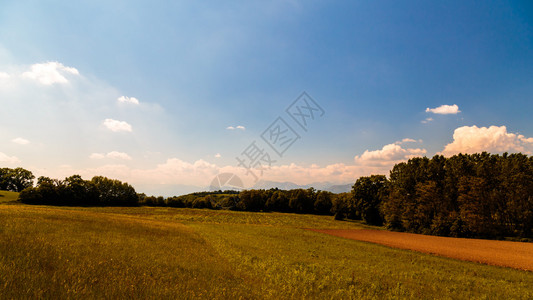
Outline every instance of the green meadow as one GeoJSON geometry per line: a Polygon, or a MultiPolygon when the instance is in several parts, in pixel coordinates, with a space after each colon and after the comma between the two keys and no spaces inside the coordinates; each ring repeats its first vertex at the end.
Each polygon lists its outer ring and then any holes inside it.
{"type": "Polygon", "coordinates": [[[18,194],[17,192],[5,191],[1,191],[0,189],[0,204],[15,204],[18,198],[18,194]]]}
{"type": "Polygon", "coordinates": [[[330,236],[305,230],[309,228],[360,228],[365,226],[357,222],[336,221],[330,216],[272,213],[258,213],[217,210],[152,207],[59,207],[13,204],[17,194],[0,192],[0,299],[25,298],[69,299],[74,298],[133,298],[152,299],[171,298],[190,299],[201,298],[214,299],[394,299],[405,298],[428,299],[533,299],[533,272],[529,272],[454,260],[330,236]]]}

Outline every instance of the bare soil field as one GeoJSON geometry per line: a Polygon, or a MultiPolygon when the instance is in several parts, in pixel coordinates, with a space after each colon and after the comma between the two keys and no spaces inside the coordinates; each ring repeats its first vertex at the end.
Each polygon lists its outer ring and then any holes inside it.
{"type": "Polygon", "coordinates": [[[310,229],[313,231],[332,235],[350,239],[380,244],[391,247],[410,250],[467,261],[499,266],[508,267],[523,270],[533,271],[533,243],[472,239],[431,236],[417,234],[379,230],[365,229],[326,229],[322,230],[316,229],[310,229]]]}

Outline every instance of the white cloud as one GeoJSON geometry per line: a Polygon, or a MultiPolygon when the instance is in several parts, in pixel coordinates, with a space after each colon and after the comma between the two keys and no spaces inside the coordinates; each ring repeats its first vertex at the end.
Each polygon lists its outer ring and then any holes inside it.
{"type": "Polygon", "coordinates": [[[245,126],[239,125],[235,127],[231,126],[226,127],[226,129],[230,130],[241,129],[239,130],[244,130],[247,128],[243,127],[245,126]]]}
{"type": "Polygon", "coordinates": [[[127,103],[137,105],[139,104],[139,100],[137,98],[133,97],[122,96],[118,98],[117,101],[121,103],[127,103]]]}
{"type": "Polygon", "coordinates": [[[402,143],[411,142],[418,142],[416,140],[409,138],[404,138],[402,141],[402,143]]]}
{"type": "Polygon", "coordinates": [[[445,147],[441,154],[448,156],[460,153],[477,153],[485,151],[493,153],[510,152],[519,152],[530,153],[533,149],[533,138],[526,138],[522,135],[508,132],[506,126],[479,127],[475,126],[465,126],[455,129],[453,136],[453,142],[445,146],[445,147]]]}
{"type": "Polygon", "coordinates": [[[430,112],[436,114],[456,114],[460,112],[459,107],[455,104],[451,105],[442,105],[436,108],[426,108],[426,112],[430,112]]]}
{"type": "Polygon", "coordinates": [[[0,72],[0,79],[9,79],[11,77],[8,73],[2,72],[0,72]]]}
{"type": "Polygon", "coordinates": [[[47,63],[35,64],[31,66],[31,71],[24,72],[21,77],[35,80],[44,85],[51,85],[56,83],[60,83],[64,84],[69,82],[67,78],[64,75],[68,74],[73,75],[80,75],[77,69],[71,67],[67,67],[62,64],[58,62],[45,62],[47,63]]]}
{"type": "Polygon", "coordinates": [[[434,120],[433,118],[429,117],[427,118],[426,119],[421,121],[421,123],[426,124],[434,120]]]}
{"type": "Polygon", "coordinates": [[[405,138],[400,141],[395,142],[395,144],[399,144],[398,145],[405,143],[413,143],[420,142],[421,144],[422,140],[418,140],[418,141],[414,139],[409,138],[405,138]]]}
{"type": "Polygon", "coordinates": [[[89,157],[89,158],[94,159],[101,159],[105,158],[106,155],[101,153],[92,153],[89,157]]]}
{"type": "Polygon", "coordinates": [[[426,149],[418,148],[409,148],[405,149],[401,147],[401,145],[395,143],[393,144],[384,145],[382,149],[373,151],[365,150],[362,155],[355,156],[354,161],[359,165],[389,166],[391,167],[395,164],[408,159],[426,154],[426,149]]]}
{"type": "Polygon", "coordinates": [[[222,156],[220,155],[222,154],[218,153],[214,155],[215,158],[219,158],[222,156]]]}
{"type": "Polygon", "coordinates": [[[102,153],[92,153],[89,157],[92,159],[102,159],[106,158],[115,159],[130,160],[132,159],[127,153],[115,151],[112,151],[106,154],[102,153]]]}
{"type": "Polygon", "coordinates": [[[130,160],[132,159],[127,153],[115,151],[114,151],[107,153],[106,157],[114,159],[130,160]]]}
{"type": "Polygon", "coordinates": [[[17,163],[21,161],[16,157],[14,156],[9,156],[1,152],[0,153],[0,162],[5,163],[17,163]]]}
{"type": "Polygon", "coordinates": [[[108,129],[114,132],[122,132],[120,131],[131,132],[132,130],[132,126],[126,122],[125,121],[121,121],[110,119],[105,119],[102,124],[108,129]]]}
{"type": "Polygon", "coordinates": [[[14,143],[21,145],[26,145],[30,143],[28,140],[20,137],[18,137],[11,140],[14,143]]]}

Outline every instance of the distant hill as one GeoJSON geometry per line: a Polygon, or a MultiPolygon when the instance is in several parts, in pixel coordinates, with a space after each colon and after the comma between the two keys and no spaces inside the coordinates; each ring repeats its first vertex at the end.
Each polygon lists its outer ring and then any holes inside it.
{"type": "Polygon", "coordinates": [[[183,195],[192,193],[197,192],[206,191],[210,189],[208,187],[204,187],[188,185],[174,184],[158,184],[160,185],[154,184],[136,184],[135,189],[140,193],[144,193],[147,195],[163,196],[167,197],[183,195]]]}
{"type": "Polygon", "coordinates": [[[271,181],[259,180],[255,185],[250,188],[253,189],[267,189],[276,188],[284,190],[297,189],[306,189],[312,186],[310,185],[299,185],[292,182],[279,182],[271,181]]]}
{"type": "Polygon", "coordinates": [[[326,189],[324,189],[333,193],[343,193],[350,192],[353,184],[345,184],[343,185],[333,185],[326,189]]]}
{"type": "Polygon", "coordinates": [[[342,193],[351,191],[352,184],[336,185],[329,182],[317,182],[309,184],[303,185],[299,185],[295,183],[291,182],[279,182],[271,181],[261,180],[250,189],[267,189],[276,188],[284,190],[297,189],[307,189],[311,187],[316,188],[314,189],[328,191],[335,193],[342,193]]]}
{"type": "MultiPolygon", "coordinates": [[[[242,190],[232,185],[224,185],[215,189],[211,186],[200,187],[200,186],[171,184],[165,185],[166,184],[156,185],[138,185],[134,185],[137,191],[148,195],[163,196],[167,197],[184,195],[196,192],[219,190],[242,190]]],[[[349,184],[342,184],[340,185],[329,182],[317,182],[304,185],[299,185],[292,182],[281,182],[261,180],[251,187],[246,187],[243,189],[266,189],[277,188],[282,190],[301,189],[307,189],[312,187],[318,190],[329,191],[329,192],[338,193],[350,192],[353,183],[349,184]]]]}

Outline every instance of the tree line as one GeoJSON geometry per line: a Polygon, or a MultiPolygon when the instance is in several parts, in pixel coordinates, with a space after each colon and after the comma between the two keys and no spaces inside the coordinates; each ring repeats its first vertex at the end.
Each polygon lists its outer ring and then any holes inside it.
{"type": "Polygon", "coordinates": [[[60,180],[40,176],[33,188],[33,174],[21,168],[12,169],[0,168],[0,189],[16,191],[21,191],[20,201],[31,204],[72,205],[98,205],[131,206],[138,205],[239,210],[248,211],[268,211],[332,215],[337,219],[348,219],[361,220],[372,225],[383,225],[392,230],[426,234],[460,237],[483,237],[487,238],[518,237],[533,238],[533,157],[522,154],[493,155],[485,152],[477,154],[460,154],[447,158],[438,154],[432,158],[419,157],[394,165],[388,178],[384,174],[361,177],[355,182],[350,193],[335,194],[310,188],[306,189],[281,190],[280,189],[202,192],[166,198],[137,194],[132,186],[126,183],[100,176],[93,177],[89,182],[76,175],[60,180]]]}
{"type": "Polygon", "coordinates": [[[74,175],[61,180],[53,179],[46,177],[39,177],[35,187],[29,187],[23,190],[19,196],[19,200],[24,203],[31,204],[69,206],[134,206],[138,205],[138,196],[134,188],[130,185],[117,180],[111,179],[101,176],[96,176],[89,180],[84,180],[80,175],[74,175]]]}
{"type": "Polygon", "coordinates": [[[166,198],[162,197],[147,196],[140,194],[140,205],[198,208],[223,209],[249,211],[270,211],[294,213],[325,214],[332,214],[331,210],[334,202],[335,194],[325,191],[318,191],[313,188],[305,189],[282,190],[275,188],[276,189],[263,190],[224,191],[202,192],[166,198]]]}
{"type": "Polygon", "coordinates": [[[522,154],[513,154],[493,155],[484,153],[470,155],[460,154],[448,158],[438,155],[430,159],[426,157],[413,158],[408,161],[395,165],[391,171],[388,180],[383,174],[359,178],[354,185],[351,196],[336,213],[342,217],[365,220],[369,224],[384,225],[389,229],[416,233],[460,237],[500,238],[505,237],[533,237],[533,157],[522,154]]]}
{"type": "Polygon", "coordinates": [[[236,204],[239,200],[239,191],[232,190],[220,191],[202,192],[197,192],[185,195],[170,197],[166,198],[162,196],[148,196],[143,193],[139,195],[139,205],[152,206],[162,206],[180,208],[197,208],[220,209],[234,209],[236,204]]]}

